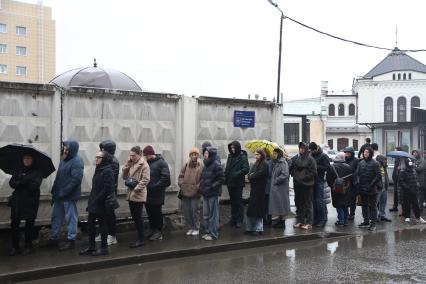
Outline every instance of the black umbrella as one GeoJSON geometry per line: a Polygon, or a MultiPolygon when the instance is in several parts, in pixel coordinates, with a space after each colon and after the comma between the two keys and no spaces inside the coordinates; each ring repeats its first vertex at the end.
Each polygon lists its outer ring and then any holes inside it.
{"type": "Polygon", "coordinates": [[[4,171],[7,174],[13,175],[18,168],[23,164],[22,159],[25,154],[32,156],[34,165],[42,172],[43,178],[47,178],[47,177],[56,170],[51,159],[48,155],[43,152],[38,150],[31,145],[15,144],[10,144],[0,148],[0,169],[4,171]]]}

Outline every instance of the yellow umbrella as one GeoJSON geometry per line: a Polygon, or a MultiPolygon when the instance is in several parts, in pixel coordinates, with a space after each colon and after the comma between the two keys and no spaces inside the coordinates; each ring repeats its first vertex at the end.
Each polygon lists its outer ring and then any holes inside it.
{"type": "Polygon", "coordinates": [[[277,148],[281,149],[283,152],[284,156],[287,156],[287,154],[285,150],[277,144],[277,143],[266,140],[252,140],[245,144],[245,148],[249,150],[253,153],[255,153],[256,149],[260,148],[264,149],[266,153],[268,156],[272,156],[273,150],[277,148]]]}

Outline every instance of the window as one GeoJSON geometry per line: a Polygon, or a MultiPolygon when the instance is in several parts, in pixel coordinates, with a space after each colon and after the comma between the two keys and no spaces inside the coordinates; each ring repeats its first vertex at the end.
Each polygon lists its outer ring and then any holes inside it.
{"type": "Polygon", "coordinates": [[[406,120],[406,101],[405,97],[399,97],[397,101],[397,111],[398,109],[397,116],[397,121],[400,122],[405,122],[406,120]]]}
{"type": "Polygon", "coordinates": [[[7,32],[7,28],[6,24],[0,23],[0,33],[6,33],[7,32]]]}
{"type": "Polygon", "coordinates": [[[349,107],[349,114],[350,116],[354,116],[355,114],[355,105],[354,104],[350,104],[349,107]]]}
{"type": "Polygon", "coordinates": [[[338,115],[340,116],[344,116],[345,114],[345,108],[343,104],[339,104],[338,109],[338,115]]]}
{"type": "Polygon", "coordinates": [[[332,104],[330,104],[328,108],[328,115],[331,116],[335,116],[335,106],[332,104]]]}
{"type": "Polygon", "coordinates": [[[403,80],[406,80],[406,73],[404,73],[403,76],[403,80]]]}
{"type": "Polygon", "coordinates": [[[337,141],[337,149],[338,151],[342,151],[344,148],[348,147],[349,143],[349,139],[347,138],[338,138],[337,141]]]}
{"type": "Polygon", "coordinates": [[[3,64],[0,64],[0,74],[7,74],[7,65],[3,64]]]}
{"type": "Polygon", "coordinates": [[[410,72],[408,75],[408,79],[411,80],[412,79],[411,74],[410,72]]]}
{"type": "Polygon", "coordinates": [[[27,55],[27,51],[26,47],[18,46],[16,46],[16,55],[21,56],[25,56],[27,55]]]}
{"type": "Polygon", "coordinates": [[[395,80],[396,78],[395,74],[392,74],[392,79],[395,80]]]}
{"type": "Polygon", "coordinates": [[[420,107],[420,98],[416,96],[414,97],[412,97],[411,100],[411,107],[420,107]]]}
{"type": "Polygon", "coordinates": [[[360,150],[358,149],[359,145],[358,144],[358,140],[357,139],[353,139],[353,144],[352,142],[353,146],[353,149],[356,151],[360,150]]]}
{"type": "Polygon", "coordinates": [[[7,53],[7,44],[0,44],[0,53],[7,53]]]}
{"type": "Polygon", "coordinates": [[[17,26],[16,27],[16,35],[21,36],[26,36],[27,31],[26,28],[27,27],[17,26]]]}
{"type": "Polygon", "coordinates": [[[291,145],[298,144],[300,140],[299,137],[299,123],[284,123],[284,144],[289,145],[291,145]]]}
{"type": "Polygon", "coordinates": [[[329,139],[327,143],[331,150],[332,149],[334,148],[333,142],[333,139],[330,139],[330,141],[329,139]]]}
{"type": "Polygon", "coordinates": [[[26,76],[27,70],[28,69],[24,66],[16,66],[16,75],[19,76],[26,76]]]}
{"type": "Polygon", "coordinates": [[[393,99],[390,97],[386,97],[384,101],[384,122],[393,122],[393,99]]]}
{"type": "Polygon", "coordinates": [[[402,74],[398,73],[398,80],[401,80],[401,75],[402,74]]]}

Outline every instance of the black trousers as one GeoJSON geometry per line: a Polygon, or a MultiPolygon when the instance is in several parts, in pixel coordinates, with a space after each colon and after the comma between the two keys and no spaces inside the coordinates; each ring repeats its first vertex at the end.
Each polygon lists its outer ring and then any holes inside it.
{"type": "Polygon", "coordinates": [[[403,209],[404,217],[406,218],[410,218],[411,213],[411,209],[413,209],[414,215],[416,219],[420,218],[420,211],[418,201],[418,197],[416,193],[408,192],[404,191],[406,192],[403,192],[403,209]]]}
{"type": "Polygon", "coordinates": [[[106,214],[97,214],[89,213],[88,218],[88,226],[89,242],[89,246],[92,250],[96,248],[95,240],[96,236],[96,220],[98,220],[100,230],[101,238],[101,248],[106,249],[107,247],[107,231],[106,214]]]}
{"type": "Polygon", "coordinates": [[[426,194],[426,186],[422,186],[424,187],[420,187],[419,192],[419,205],[420,211],[423,211],[424,207],[423,209],[423,203],[425,202],[426,194]]]}
{"type": "Polygon", "coordinates": [[[377,221],[378,212],[377,203],[377,194],[368,195],[364,194],[361,194],[362,206],[362,214],[365,222],[367,222],[371,221],[371,223],[376,223],[377,221]]]}
{"type": "MultiPolygon", "coordinates": [[[[20,232],[19,227],[21,220],[22,219],[16,218],[12,219],[11,218],[11,223],[12,243],[12,247],[16,249],[19,249],[20,237],[20,232]]],[[[34,237],[34,228],[35,220],[30,219],[28,220],[29,219],[25,220],[25,247],[28,248],[32,248],[32,241],[34,237]]]]}
{"type": "Polygon", "coordinates": [[[134,222],[137,230],[138,236],[138,240],[143,241],[144,237],[143,228],[143,218],[142,214],[143,206],[143,202],[137,202],[129,201],[129,208],[134,222]]]}
{"type": "Polygon", "coordinates": [[[231,207],[231,224],[235,224],[234,225],[243,223],[243,219],[244,211],[242,195],[243,191],[243,187],[232,187],[228,186],[228,190],[230,199],[231,207]]]}
{"type": "Polygon", "coordinates": [[[155,230],[162,231],[163,225],[162,204],[158,205],[148,204],[146,202],[145,206],[146,210],[149,220],[150,230],[155,230]]]}
{"type": "Polygon", "coordinates": [[[111,208],[106,208],[106,217],[107,229],[108,235],[115,236],[116,236],[116,219],[115,210],[111,208]]]}
{"type": "Polygon", "coordinates": [[[393,194],[394,200],[392,209],[393,208],[398,208],[398,188],[397,183],[394,183],[394,190],[393,194]]]}
{"type": "Polygon", "coordinates": [[[313,221],[313,186],[306,186],[299,184],[295,183],[294,186],[295,197],[295,201],[297,216],[297,223],[308,224],[312,225],[313,221]]]}

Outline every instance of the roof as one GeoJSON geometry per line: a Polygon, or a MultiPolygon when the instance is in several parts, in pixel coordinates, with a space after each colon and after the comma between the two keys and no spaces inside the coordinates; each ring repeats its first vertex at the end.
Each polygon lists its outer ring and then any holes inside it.
{"type": "Polygon", "coordinates": [[[406,70],[419,72],[422,73],[426,73],[426,65],[420,62],[408,55],[407,55],[405,51],[402,51],[395,46],[395,49],[385,57],[382,61],[366,74],[363,78],[365,79],[372,78],[376,76],[388,73],[394,71],[402,71],[406,70]]]}

